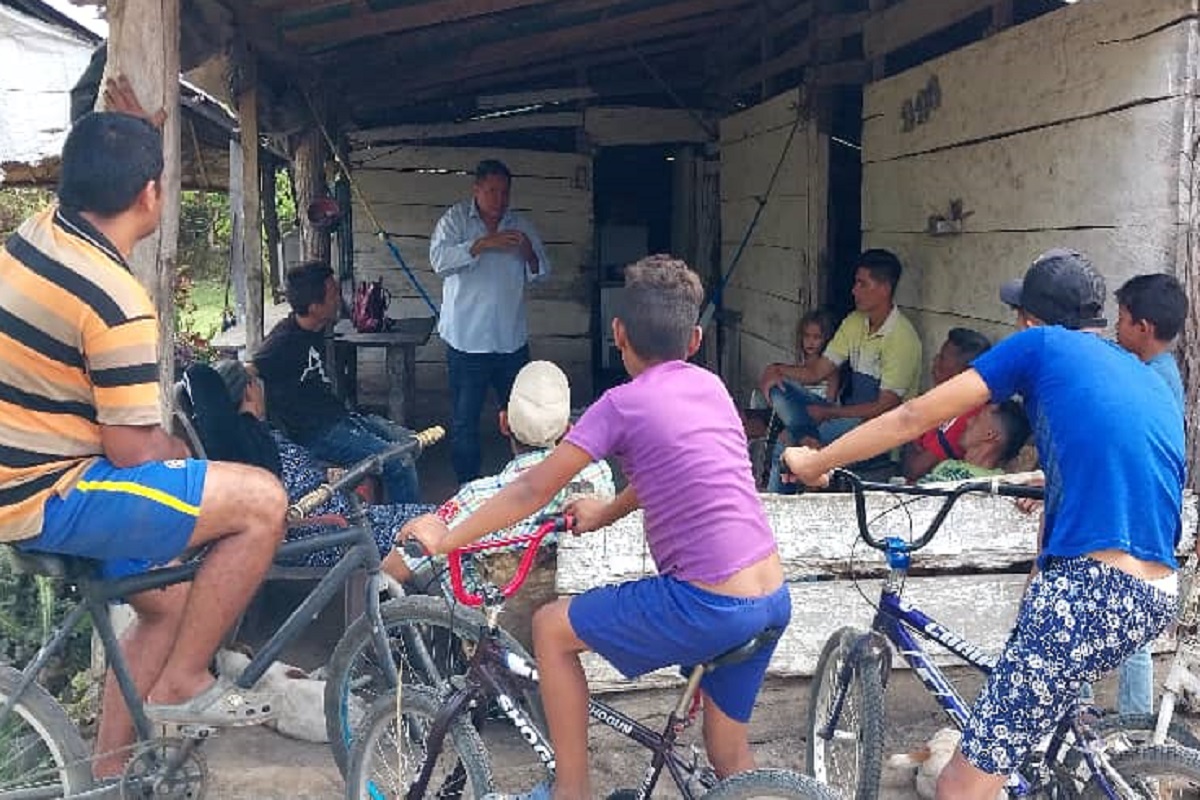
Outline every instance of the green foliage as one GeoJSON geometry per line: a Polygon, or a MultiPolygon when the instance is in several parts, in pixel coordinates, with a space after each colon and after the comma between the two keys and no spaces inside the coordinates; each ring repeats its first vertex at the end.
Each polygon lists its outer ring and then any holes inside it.
{"type": "Polygon", "coordinates": [[[23,187],[0,187],[0,241],[6,240],[26,218],[50,205],[54,199],[53,193],[46,189],[23,187]]]}
{"type": "MultiPolygon", "coordinates": [[[[10,548],[0,548],[0,660],[20,666],[30,661],[77,601],[71,587],[62,586],[49,577],[23,574],[16,571],[10,548]]],[[[39,680],[53,694],[70,698],[72,677],[90,667],[90,622],[86,616],[79,627],[71,631],[66,647],[51,659],[39,680]]]]}

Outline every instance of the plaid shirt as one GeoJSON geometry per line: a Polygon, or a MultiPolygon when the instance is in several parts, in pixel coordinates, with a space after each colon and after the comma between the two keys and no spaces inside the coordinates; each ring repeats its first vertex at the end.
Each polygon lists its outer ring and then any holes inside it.
{"type": "MultiPolygon", "coordinates": [[[[551,448],[518,453],[497,475],[480,478],[465,484],[454,496],[439,507],[436,514],[451,528],[479,509],[485,502],[528,470],[549,456],[551,448]]],[[[488,541],[525,534],[532,531],[532,521],[541,515],[561,511],[569,497],[578,494],[591,494],[603,497],[614,497],[615,487],[611,470],[606,462],[591,462],[539,512],[509,528],[489,534],[480,541],[488,541]]],[[[546,538],[547,544],[555,541],[556,537],[552,535],[546,538]]]]}

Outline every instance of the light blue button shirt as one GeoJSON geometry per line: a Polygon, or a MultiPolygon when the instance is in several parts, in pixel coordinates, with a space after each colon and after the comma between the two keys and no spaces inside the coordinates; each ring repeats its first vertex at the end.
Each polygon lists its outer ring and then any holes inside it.
{"type": "Polygon", "coordinates": [[[549,275],[551,267],[542,242],[531,224],[517,212],[507,211],[499,223],[498,230],[519,230],[529,238],[539,263],[539,272],[533,275],[519,253],[514,250],[487,250],[474,257],[470,251],[475,241],[489,233],[471,198],[454,205],[440,219],[431,238],[430,261],[435,273],[443,278],[443,302],[438,329],[439,335],[452,348],[467,353],[509,353],[517,351],[527,343],[527,320],[524,284],[542,280],[549,275]]]}

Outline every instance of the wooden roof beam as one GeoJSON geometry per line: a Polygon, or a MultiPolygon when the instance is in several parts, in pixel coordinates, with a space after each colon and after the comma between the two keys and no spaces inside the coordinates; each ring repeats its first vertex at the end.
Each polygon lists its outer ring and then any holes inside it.
{"type": "Polygon", "coordinates": [[[391,10],[365,13],[358,12],[347,18],[289,29],[284,34],[286,40],[302,46],[334,47],[356,39],[373,38],[389,34],[480,17],[486,17],[519,8],[546,4],[554,0],[491,0],[485,3],[478,0],[432,0],[415,5],[405,5],[391,10]]]}
{"type": "MultiPolygon", "coordinates": [[[[404,92],[401,106],[395,100],[386,97],[385,88],[395,89],[393,81],[356,86],[351,101],[355,108],[369,112],[388,108],[411,106],[438,99],[444,99],[451,102],[494,87],[508,87],[533,79],[556,75],[572,76],[582,69],[623,62],[635,63],[636,58],[627,47],[620,46],[569,60],[558,58],[531,66],[497,72],[489,72],[471,79],[456,81],[454,94],[447,98],[447,90],[440,86],[417,92],[404,92]],[[361,101],[354,102],[361,95],[361,101]]],[[[711,38],[707,33],[699,33],[639,47],[639,52],[647,58],[664,53],[698,48],[711,38]]],[[[589,86],[588,90],[600,96],[613,96],[618,92],[606,90],[602,84],[598,86],[589,86]]]]}
{"type": "Polygon", "coordinates": [[[543,61],[551,54],[579,52],[580,48],[629,44],[708,29],[718,29],[728,24],[727,15],[721,14],[743,4],[745,0],[682,0],[644,11],[612,18],[595,23],[483,46],[465,55],[449,71],[443,66],[408,75],[397,83],[401,89],[408,90],[449,83],[490,71],[543,61]]]}
{"type": "Polygon", "coordinates": [[[902,2],[880,11],[871,13],[864,24],[863,33],[864,51],[867,59],[882,58],[896,50],[986,10],[992,10],[996,0],[902,0],[902,2]]]}

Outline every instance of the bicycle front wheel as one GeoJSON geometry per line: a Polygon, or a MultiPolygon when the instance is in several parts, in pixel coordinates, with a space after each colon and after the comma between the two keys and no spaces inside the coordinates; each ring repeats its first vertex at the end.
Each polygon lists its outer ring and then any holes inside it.
{"type": "MultiPolygon", "coordinates": [[[[486,623],[481,614],[470,608],[449,603],[444,597],[409,595],[389,601],[381,606],[381,613],[393,660],[404,684],[440,686],[451,676],[464,672],[486,623]]],[[[349,753],[358,720],[377,698],[392,691],[375,651],[370,620],[364,615],[353,622],[339,641],[329,662],[324,701],[326,729],[335,761],[344,777],[349,763],[349,753]]],[[[533,662],[515,639],[501,631],[501,643],[508,649],[533,662]]],[[[532,698],[525,698],[525,705],[536,721],[541,719],[540,708],[532,698]]]]}
{"type": "Polygon", "coordinates": [[[837,796],[826,787],[809,777],[791,771],[778,769],[757,769],[737,774],[719,782],[708,792],[703,795],[704,800],[835,800],[837,796]]]}
{"type": "Polygon", "coordinates": [[[851,656],[854,643],[864,633],[852,627],[844,627],[835,632],[826,643],[818,661],[812,684],[808,730],[808,773],[844,797],[871,800],[877,797],[881,770],[884,724],[884,702],[880,665],[877,660],[864,658],[851,665],[847,685],[843,685],[843,668],[851,656]],[[820,733],[830,722],[836,710],[837,716],[829,736],[824,738],[820,733]]]}
{"type": "MultiPolygon", "coordinates": [[[[83,793],[93,786],[88,749],[62,707],[37,683],[30,685],[16,702],[11,712],[0,726],[0,797],[43,798],[63,798],[83,793]]],[[[9,667],[0,667],[0,707],[6,705],[22,679],[21,673],[9,667]]]]}
{"type": "MultiPolygon", "coordinates": [[[[400,713],[398,718],[395,692],[381,696],[372,707],[355,740],[346,781],[348,800],[393,800],[406,798],[426,759],[427,737],[441,704],[436,692],[428,687],[403,685],[401,692],[400,713]]],[[[461,716],[452,721],[433,769],[424,797],[453,797],[468,800],[480,798],[491,790],[490,759],[479,735],[461,716]]]]}
{"type": "Polygon", "coordinates": [[[1101,776],[1093,776],[1085,787],[1081,796],[1085,800],[1098,800],[1115,796],[1128,800],[1164,800],[1171,798],[1194,800],[1200,797],[1200,752],[1173,745],[1139,747],[1111,757],[1107,763],[1115,775],[1105,776],[1109,787],[1102,785],[1101,776]]]}

